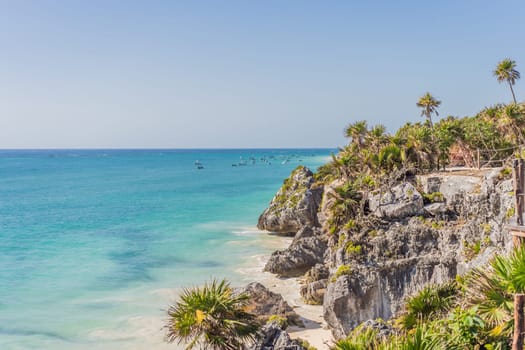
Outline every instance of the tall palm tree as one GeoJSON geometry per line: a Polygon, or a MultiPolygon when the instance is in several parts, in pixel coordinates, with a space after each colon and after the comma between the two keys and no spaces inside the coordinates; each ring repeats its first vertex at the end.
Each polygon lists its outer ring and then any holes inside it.
{"type": "Polygon", "coordinates": [[[440,106],[441,102],[433,97],[428,91],[427,93],[420,98],[416,105],[422,109],[421,116],[425,116],[427,119],[431,128],[433,128],[432,118],[432,114],[440,115],[436,109],[440,106]]]}
{"type": "Polygon", "coordinates": [[[183,291],[179,301],[168,309],[169,318],[166,325],[167,331],[167,341],[171,342],[175,341],[185,344],[187,350],[197,347],[218,350],[241,350],[245,344],[252,341],[259,327],[255,320],[255,316],[244,311],[249,297],[244,294],[235,295],[233,290],[225,280],[219,281],[214,280],[200,288],[187,289],[183,291]]]}
{"type": "Polygon", "coordinates": [[[498,63],[498,64],[493,72],[494,75],[500,83],[504,81],[508,82],[513,97],[514,103],[517,103],[516,100],[515,94],[512,86],[516,83],[514,82],[520,78],[520,73],[516,69],[516,61],[507,58],[498,63]]]}

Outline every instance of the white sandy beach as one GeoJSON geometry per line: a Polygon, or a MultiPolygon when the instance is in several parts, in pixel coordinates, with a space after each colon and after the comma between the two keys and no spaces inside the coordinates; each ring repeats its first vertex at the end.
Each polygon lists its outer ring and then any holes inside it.
{"type": "MultiPolygon", "coordinates": [[[[306,327],[291,326],[287,330],[292,338],[300,338],[306,340],[313,346],[320,350],[328,350],[333,343],[333,337],[323,318],[323,310],[322,305],[311,305],[305,304],[299,292],[301,283],[299,278],[280,278],[273,274],[263,271],[264,266],[269,257],[261,255],[253,257],[258,263],[250,267],[239,270],[242,274],[246,275],[245,282],[255,281],[260,282],[272,291],[280,294],[302,319],[306,327]]],[[[276,236],[268,242],[276,250],[286,248],[291,242],[293,238],[276,236]]]]}

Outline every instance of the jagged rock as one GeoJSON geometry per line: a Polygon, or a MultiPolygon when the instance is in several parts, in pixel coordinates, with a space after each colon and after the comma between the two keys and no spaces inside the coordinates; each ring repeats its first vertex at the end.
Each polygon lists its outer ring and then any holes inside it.
{"type": "Polygon", "coordinates": [[[288,333],[281,329],[278,324],[272,322],[266,325],[262,328],[260,337],[253,346],[249,347],[249,350],[307,350],[296,340],[292,340],[288,334],[288,333]]]}
{"type": "Polygon", "coordinates": [[[400,311],[407,297],[429,284],[446,282],[488,261],[494,253],[510,249],[512,241],[505,227],[508,220],[508,209],[513,207],[512,182],[499,177],[500,169],[485,171],[470,170],[454,173],[419,176],[412,181],[429,194],[440,192],[443,198],[439,202],[424,206],[423,197],[410,182],[404,182],[382,193],[370,193],[367,207],[371,215],[379,217],[369,221],[373,226],[361,228],[359,232],[346,232],[345,241],[356,242],[360,247],[360,253],[349,253],[339,233],[327,234],[333,206],[337,198],[336,188],[344,184],[340,179],[328,184],[317,195],[312,192],[313,177],[307,168],[298,168],[287,181],[259,220],[259,227],[282,233],[299,231],[288,249],[274,253],[266,266],[266,270],[285,276],[297,276],[309,270],[306,284],[300,292],[306,300],[323,301],[324,317],[336,337],[342,337],[361,322],[372,319],[388,319],[400,311]],[[472,246],[481,246],[480,250],[473,251],[472,246]],[[343,263],[346,269],[336,272],[343,263]],[[314,228],[320,227],[323,233],[314,228]]]}
{"type": "Polygon", "coordinates": [[[247,307],[246,310],[251,313],[257,315],[258,320],[263,324],[267,322],[271,316],[277,316],[284,317],[288,320],[288,324],[302,326],[303,324],[299,317],[283,298],[280,294],[274,293],[258,282],[254,282],[238,290],[239,293],[247,293],[250,297],[250,302],[247,307]]]}
{"type": "Polygon", "coordinates": [[[443,179],[440,177],[429,175],[431,176],[423,176],[421,181],[423,188],[426,193],[433,193],[440,192],[440,189],[443,179]]]}
{"type": "Polygon", "coordinates": [[[266,264],[264,270],[277,274],[283,277],[295,277],[303,274],[316,264],[323,262],[323,258],[327,248],[326,239],[319,234],[315,235],[311,227],[304,227],[299,231],[290,245],[287,249],[274,252],[266,264]]]}
{"type": "MultiPolygon", "coordinates": [[[[494,254],[510,248],[512,244],[510,236],[505,228],[508,218],[507,210],[513,206],[512,185],[510,180],[498,180],[499,168],[492,171],[480,172],[477,176],[449,174],[432,175],[431,184],[424,185],[433,192],[441,192],[445,198],[446,210],[457,214],[444,221],[439,217],[431,218],[399,215],[397,220],[390,219],[374,229],[374,235],[366,238],[361,237],[364,250],[364,258],[353,258],[344,254],[334,241],[330,241],[328,261],[332,274],[324,298],[323,306],[325,319],[336,337],[343,337],[352,329],[363,321],[380,318],[388,319],[400,311],[407,297],[417,292],[426,285],[443,283],[487,262],[494,254]],[[334,275],[339,264],[347,264],[351,271],[340,276],[334,275]],[[476,243],[481,245],[481,251],[473,254],[470,247],[476,243]]],[[[444,208],[440,205],[429,208],[439,212],[444,208]]],[[[412,210],[413,215],[418,215],[418,210],[412,210]]]]}
{"type": "Polygon", "coordinates": [[[324,185],[322,199],[318,212],[317,217],[320,225],[324,231],[329,231],[329,224],[330,220],[333,215],[334,211],[332,209],[337,201],[338,195],[336,189],[344,184],[344,180],[339,179],[332,182],[324,185]]]}
{"type": "Polygon", "coordinates": [[[257,226],[259,229],[284,234],[295,234],[302,226],[318,226],[317,213],[322,197],[323,187],[313,188],[314,180],[313,173],[306,167],[300,166],[292,172],[289,178],[285,180],[283,185],[271,201],[269,206],[259,218],[257,226]]]}
{"type": "Polygon", "coordinates": [[[324,297],[328,283],[328,279],[322,279],[324,280],[319,280],[312,282],[306,284],[301,286],[300,293],[306,303],[319,305],[323,303],[324,297]]]}
{"type": "Polygon", "coordinates": [[[329,275],[329,271],[327,267],[324,264],[318,263],[309,270],[305,275],[306,280],[310,282],[318,281],[323,279],[327,279],[329,275]]]}
{"type": "Polygon", "coordinates": [[[424,211],[428,214],[435,217],[443,217],[447,212],[447,206],[445,203],[441,202],[437,202],[424,206],[424,211]]]}
{"type": "Polygon", "coordinates": [[[372,213],[378,217],[389,220],[393,220],[405,218],[420,213],[424,205],[422,196],[411,183],[406,182],[396,186],[382,193],[373,193],[369,199],[369,208],[372,213]]]}

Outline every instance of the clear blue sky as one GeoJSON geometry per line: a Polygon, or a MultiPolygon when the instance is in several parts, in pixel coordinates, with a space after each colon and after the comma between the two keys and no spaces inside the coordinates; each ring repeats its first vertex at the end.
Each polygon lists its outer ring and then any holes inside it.
{"type": "MultiPolygon", "coordinates": [[[[0,0],[0,148],[203,147],[333,147],[344,145],[343,128],[350,122],[365,119],[372,123],[383,123],[392,131],[405,122],[421,120],[415,102],[426,90],[443,101],[439,116],[473,114],[488,105],[512,100],[508,86],[498,83],[491,74],[495,64],[506,56],[516,60],[520,71],[525,75],[525,1],[305,1],[225,1],[148,1],[0,0]]],[[[516,83],[516,95],[525,100],[525,79],[516,83]]]]}

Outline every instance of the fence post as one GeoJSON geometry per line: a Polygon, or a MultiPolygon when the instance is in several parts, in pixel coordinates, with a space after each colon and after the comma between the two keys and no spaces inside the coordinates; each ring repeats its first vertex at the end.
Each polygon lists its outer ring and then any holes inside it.
{"type": "Polygon", "coordinates": [[[477,168],[480,169],[481,169],[480,151],[479,147],[477,150],[477,168]]]}
{"type": "Polygon", "coordinates": [[[514,333],[513,337],[512,350],[523,350],[524,342],[523,335],[525,331],[525,319],[524,314],[525,294],[514,294],[514,333]]]}

